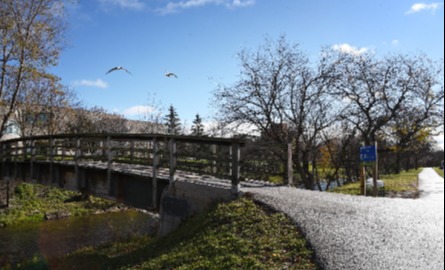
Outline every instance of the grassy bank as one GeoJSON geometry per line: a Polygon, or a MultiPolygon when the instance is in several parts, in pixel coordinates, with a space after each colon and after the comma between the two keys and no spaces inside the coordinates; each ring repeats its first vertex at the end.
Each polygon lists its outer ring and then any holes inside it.
{"type": "Polygon", "coordinates": [[[42,221],[46,219],[54,219],[62,217],[89,215],[95,213],[112,209],[119,207],[115,202],[92,197],[85,201],[80,200],[80,194],[76,192],[68,191],[54,187],[24,183],[11,186],[14,191],[10,201],[10,208],[0,209],[0,226],[8,226],[24,222],[31,222],[42,221]]]}
{"type": "Polygon", "coordinates": [[[437,167],[435,168],[434,168],[437,173],[443,178],[444,178],[444,170],[440,169],[442,168],[437,167]]]}
{"type": "Polygon", "coordinates": [[[272,212],[259,206],[249,199],[244,198],[227,204],[220,204],[208,213],[196,217],[189,220],[173,233],[161,239],[137,239],[124,243],[115,243],[99,248],[90,248],[82,250],[63,258],[50,259],[45,262],[36,262],[26,265],[23,269],[112,269],[303,269],[318,269],[312,260],[313,255],[304,238],[299,233],[294,224],[282,214],[272,212]]]}
{"type": "MultiPolygon", "coordinates": [[[[391,197],[414,198],[418,195],[418,174],[423,170],[421,169],[415,170],[405,171],[399,174],[381,175],[379,180],[383,180],[385,184],[385,197],[391,197]]],[[[358,182],[339,187],[333,190],[332,192],[344,194],[356,195],[360,195],[360,183],[358,182]]]]}

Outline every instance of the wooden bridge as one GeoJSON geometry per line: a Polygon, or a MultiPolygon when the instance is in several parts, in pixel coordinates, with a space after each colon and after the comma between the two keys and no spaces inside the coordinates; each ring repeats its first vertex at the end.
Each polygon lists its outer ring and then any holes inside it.
{"type": "Polygon", "coordinates": [[[261,181],[241,181],[241,149],[246,145],[242,140],[232,139],[159,135],[127,134],[79,134],[70,135],[41,136],[16,139],[0,142],[1,180],[18,180],[57,186],[66,189],[78,191],[85,195],[90,195],[116,200],[140,208],[152,210],[159,209],[164,190],[168,187],[173,191],[177,188],[181,188],[181,192],[188,191],[195,194],[186,196],[208,196],[207,200],[221,200],[239,194],[241,185],[252,186],[272,185],[261,181]]]}

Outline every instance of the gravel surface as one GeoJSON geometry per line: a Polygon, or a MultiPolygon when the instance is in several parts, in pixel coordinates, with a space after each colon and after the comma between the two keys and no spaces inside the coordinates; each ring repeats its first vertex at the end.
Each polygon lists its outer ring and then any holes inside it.
{"type": "Polygon", "coordinates": [[[319,263],[322,268],[328,270],[357,270],[374,269],[427,270],[444,269],[444,208],[443,179],[434,174],[428,168],[420,177],[421,186],[426,197],[418,200],[406,199],[372,198],[302,190],[286,187],[243,188],[243,192],[252,193],[256,199],[277,210],[285,213],[296,222],[315,251],[319,263]],[[429,192],[427,187],[429,182],[434,182],[433,188],[435,192],[429,192]]]}

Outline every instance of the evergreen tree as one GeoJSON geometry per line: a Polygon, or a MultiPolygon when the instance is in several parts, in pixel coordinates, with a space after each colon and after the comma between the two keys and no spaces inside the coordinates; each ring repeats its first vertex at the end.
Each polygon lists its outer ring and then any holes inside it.
{"type": "Polygon", "coordinates": [[[166,124],[168,134],[173,135],[180,135],[181,131],[181,124],[180,119],[176,110],[173,106],[172,104],[169,108],[169,113],[165,116],[164,121],[165,119],[165,126],[166,124]]]}
{"type": "Polygon", "coordinates": [[[204,127],[202,123],[202,119],[199,114],[197,114],[195,120],[193,121],[192,130],[192,135],[195,136],[203,136],[205,135],[204,131],[204,127]]]}

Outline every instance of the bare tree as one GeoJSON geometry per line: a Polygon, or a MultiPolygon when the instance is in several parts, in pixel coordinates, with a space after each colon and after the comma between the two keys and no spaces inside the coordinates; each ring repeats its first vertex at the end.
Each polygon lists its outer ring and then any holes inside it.
{"type": "Polygon", "coordinates": [[[17,110],[13,118],[20,130],[22,136],[29,136],[46,134],[47,135],[66,132],[67,123],[72,115],[72,108],[78,106],[77,98],[74,93],[62,85],[57,77],[50,75],[40,75],[33,80],[28,80],[23,83],[23,89],[18,96],[17,110]]]}
{"type": "Polygon", "coordinates": [[[440,74],[439,70],[428,64],[429,60],[423,56],[417,57],[410,57],[402,55],[391,56],[381,59],[369,54],[355,55],[344,53],[337,53],[332,62],[335,80],[333,87],[333,93],[344,106],[343,112],[340,116],[342,120],[348,122],[360,132],[361,139],[367,144],[371,144],[380,137],[384,137],[388,127],[404,117],[408,111],[416,114],[416,121],[419,127],[432,127],[436,126],[438,116],[443,114],[443,90],[443,84],[439,91],[434,90],[438,83],[436,77],[440,74]]]}
{"type": "Polygon", "coordinates": [[[332,92],[344,109],[338,118],[347,123],[357,130],[361,139],[365,144],[370,145],[377,141],[383,142],[390,152],[396,152],[397,163],[396,172],[400,172],[400,162],[402,153],[413,150],[412,144],[426,142],[438,127],[443,126],[443,60],[438,63],[434,63],[424,55],[412,56],[400,55],[388,56],[384,58],[379,58],[371,54],[354,55],[345,53],[330,52],[325,54],[326,58],[330,58],[333,79],[332,92]]]}
{"type": "Polygon", "coordinates": [[[376,141],[379,134],[388,123],[396,117],[401,106],[409,97],[412,84],[409,79],[405,80],[399,82],[403,75],[409,76],[409,71],[395,62],[375,59],[372,55],[367,54],[359,56],[345,53],[339,53],[333,62],[336,78],[337,79],[333,85],[333,92],[344,105],[344,111],[340,116],[342,120],[349,122],[355,128],[359,131],[363,141],[368,145],[376,141]],[[405,75],[400,73],[405,71],[405,75]]]}
{"type": "Polygon", "coordinates": [[[443,130],[444,111],[443,60],[435,63],[430,60],[423,54],[410,61],[412,68],[415,74],[413,79],[415,87],[411,90],[414,92],[413,97],[406,105],[402,107],[399,115],[395,120],[390,123],[390,135],[395,143],[394,149],[397,155],[396,173],[400,172],[402,153],[408,153],[417,154],[418,150],[427,149],[424,146],[430,144],[431,137],[436,134],[441,126],[443,130]]]}
{"type": "Polygon", "coordinates": [[[0,134],[2,134],[10,121],[13,114],[15,113],[19,95],[23,89],[25,81],[32,80],[36,77],[46,73],[47,68],[56,64],[63,46],[63,35],[65,27],[63,1],[57,0],[2,0],[0,4],[0,108],[0,134]]]}
{"type": "Polygon", "coordinates": [[[320,162],[322,166],[321,171],[321,178],[327,182],[326,190],[330,187],[332,182],[336,182],[337,186],[358,180],[359,166],[359,159],[356,157],[359,152],[360,143],[356,135],[356,131],[349,126],[339,122],[323,132],[323,145],[321,148],[321,158],[320,162]]]}
{"type": "Polygon", "coordinates": [[[148,110],[146,110],[142,118],[145,123],[139,128],[138,132],[152,134],[161,134],[166,133],[165,126],[163,122],[163,115],[164,107],[161,101],[157,99],[153,94],[153,96],[149,95],[148,100],[147,106],[148,110]]]}
{"type": "Polygon", "coordinates": [[[129,130],[127,123],[128,120],[122,116],[118,114],[112,113],[108,113],[105,109],[98,107],[94,107],[89,109],[83,108],[77,108],[73,110],[73,114],[69,123],[66,130],[70,133],[127,133],[129,130]]]}
{"type": "Polygon", "coordinates": [[[82,107],[78,107],[73,109],[73,112],[67,125],[67,133],[77,134],[84,133],[96,133],[95,124],[90,114],[88,109],[82,107]]]}
{"type": "MultiPolygon", "coordinates": [[[[314,155],[320,143],[320,132],[331,124],[327,91],[327,77],[325,73],[328,66],[321,65],[319,70],[314,69],[307,57],[299,48],[297,44],[289,45],[285,37],[281,37],[277,42],[268,41],[256,52],[251,52],[244,50],[239,53],[241,68],[240,80],[231,87],[221,87],[215,91],[215,97],[220,109],[220,121],[229,124],[246,124],[252,127],[265,138],[275,143],[278,147],[289,142],[293,142],[295,146],[294,155],[294,165],[302,184],[307,188],[312,189],[314,185],[313,172],[310,165],[314,162],[314,155]]],[[[282,155],[278,158],[287,158],[282,155]]]]}

